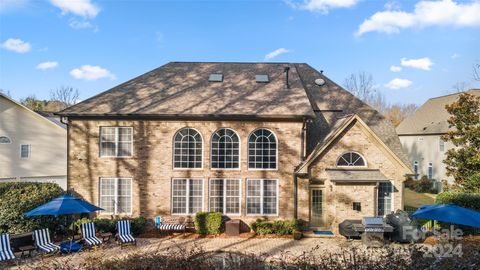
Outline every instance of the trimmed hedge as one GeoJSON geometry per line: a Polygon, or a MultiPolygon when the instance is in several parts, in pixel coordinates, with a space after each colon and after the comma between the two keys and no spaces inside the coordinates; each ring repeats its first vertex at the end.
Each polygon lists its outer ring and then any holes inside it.
{"type": "Polygon", "coordinates": [[[260,234],[269,234],[286,235],[290,235],[297,231],[302,231],[304,228],[302,220],[281,220],[269,221],[265,219],[258,219],[251,224],[251,228],[255,233],[260,234]]]}
{"type": "Polygon", "coordinates": [[[25,217],[23,214],[61,195],[64,191],[57,184],[51,183],[34,183],[16,182],[14,183],[0,183],[0,233],[7,232],[12,234],[29,232],[39,228],[49,228],[52,232],[56,231],[65,232],[65,228],[61,225],[66,221],[66,217],[62,217],[57,218],[53,216],[25,217]]]}
{"type": "Polygon", "coordinates": [[[445,192],[438,194],[435,201],[436,204],[455,204],[465,208],[473,209],[477,211],[480,211],[480,193],[471,193],[451,192],[445,192]]]}
{"type": "Polygon", "coordinates": [[[197,212],[195,218],[195,228],[197,233],[202,234],[219,234],[221,230],[222,220],[222,213],[220,212],[197,212]]]}

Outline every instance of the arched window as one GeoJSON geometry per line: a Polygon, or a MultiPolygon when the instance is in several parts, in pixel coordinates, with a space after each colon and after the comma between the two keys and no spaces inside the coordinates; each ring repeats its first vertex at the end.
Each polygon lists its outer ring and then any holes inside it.
{"type": "Polygon", "coordinates": [[[355,152],[348,152],[344,154],[337,160],[337,166],[360,167],[365,167],[366,163],[363,157],[359,154],[355,152]]]}
{"type": "Polygon", "coordinates": [[[11,143],[11,141],[9,137],[5,136],[0,136],[0,144],[7,144],[11,143]]]}
{"type": "Polygon", "coordinates": [[[214,133],[212,137],[211,148],[211,160],[212,168],[223,169],[235,169],[239,168],[239,137],[235,131],[231,129],[227,128],[223,128],[218,130],[214,133]]]}
{"type": "Polygon", "coordinates": [[[256,129],[249,137],[248,149],[249,169],[277,169],[277,141],[276,137],[273,132],[267,129],[256,129]]]}
{"type": "Polygon", "coordinates": [[[183,128],[175,133],[173,147],[174,168],[202,168],[202,138],[200,134],[195,129],[189,128],[183,128]]]}

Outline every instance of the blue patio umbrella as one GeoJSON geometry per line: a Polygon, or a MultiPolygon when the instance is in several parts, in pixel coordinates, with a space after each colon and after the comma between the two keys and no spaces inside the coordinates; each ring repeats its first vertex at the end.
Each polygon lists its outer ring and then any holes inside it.
{"type": "Polygon", "coordinates": [[[426,205],[422,206],[415,211],[412,215],[413,217],[418,218],[433,220],[454,224],[457,224],[480,228],[480,212],[465,208],[459,206],[454,204],[435,204],[433,205],[426,205]]]}
{"type": "Polygon", "coordinates": [[[73,196],[69,194],[65,194],[54,199],[49,202],[38,207],[24,214],[24,215],[29,217],[33,216],[50,215],[56,216],[61,215],[74,214],[89,213],[101,210],[103,209],[89,203],[79,198],[73,196]]]}

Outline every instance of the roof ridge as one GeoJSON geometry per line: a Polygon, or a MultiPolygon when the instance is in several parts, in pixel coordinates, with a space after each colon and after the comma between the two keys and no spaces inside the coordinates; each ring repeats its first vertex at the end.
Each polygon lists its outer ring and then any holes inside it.
{"type": "Polygon", "coordinates": [[[307,63],[295,62],[275,62],[255,61],[171,61],[168,63],[192,63],[219,64],[288,64],[292,65],[299,64],[305,64],[307,63]]]}
{"type": "Polygon", "coordinates": [[[473,88],[471,89],[459,92],[443,95],[435,97],[430,98],[427,100],[432,100],[436,99],[443,98],[456,95],[459,95],[463,93],[467,93],[473,91],[480,91],[480,89],[473,88]]]}

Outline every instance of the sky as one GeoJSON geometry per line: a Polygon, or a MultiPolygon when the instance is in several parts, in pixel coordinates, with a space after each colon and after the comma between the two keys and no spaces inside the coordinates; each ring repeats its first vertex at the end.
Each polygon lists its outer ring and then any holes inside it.
{"type": "Polygon", "coordinates": [[[472,66],[480,62],[480,0],[461,1],[447,0],[371,1],[365,0],[247,1],[165,1],[143,0],[131,1],[69,0],[0,0],[0,89],[7,91],[17,100],[33,94],[39,99],[49,99],[51,90],[63,86],[69,86],[79,89],[81,101],[171,61],[301,62],[308,63],[341,85],[350,74],[363,71],[372,74],[377,90],[383,94],[389,103],[410,103],[421,104],[429,98],[452,93],[455,84],[465,88],[480,88],[480,83],[473,80],[472,66]]]}

